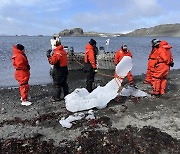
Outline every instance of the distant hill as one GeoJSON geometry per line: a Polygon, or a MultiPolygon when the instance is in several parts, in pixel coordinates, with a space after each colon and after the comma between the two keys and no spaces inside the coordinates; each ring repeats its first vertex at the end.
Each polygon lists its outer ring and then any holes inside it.
{"type": "Polygon", "coordinates": [[[60,32],[59,33],[60,36],[84,36],[84,33],[82,28],[76,28],[72,29],[66,29],[60,32]]]}
{"type": "Polygon", "coordinates": [[[144,28],[138,29],[124,35],[125,36],[165,36],[180,37],[180,25],[179,23],[177,24],[167,24],[155,26],[156,27],[144,28]]]}
{"type": "Polygon", "coordinates": [[[94,32],[84,32],[82,28],[66,29],[60,32],[59,33],[60,36],[89,36],[96,37],[94,36],[105,37],[111,37],[128,36],[134,36],[138,37],[145,36],[165,36],[180,37],[180,24],[178,23],[176,24],[169,24],[159,25],[154,27],[146,28],[141,28],[125,34],[117,33],[108,33],[102,32],[104,33],[94,32]]]}
{"type": "Polygon", "coordinates": [[[88,36],[97,37],[95,36],[100,37],[111,37],[115,36],[113,37],[120,36],[120,34],[105,33],[93,32],[84,32],[82,28],[75,28],[73,29],[66,29],[60,32],[59,33],[60,36],[88,36]]]}

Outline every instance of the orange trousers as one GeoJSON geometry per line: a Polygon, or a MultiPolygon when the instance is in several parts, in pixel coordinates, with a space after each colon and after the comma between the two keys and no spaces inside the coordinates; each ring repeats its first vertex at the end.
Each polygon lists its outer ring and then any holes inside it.
{"type": "Polygon", "coordinates": [[[154,71],[154,66],[156,62],[157,61],[153,60],[149,59],[148,62],[148,66],[145,79],[146,82],[151,83],[152,81],[152,75],[154,71]]]}
{"type": "Polygon", "coordinates": [[[153,93],[156,94],[163,94],[161,95],[165,94],[165,90],[167,82],[167,79],[166,79],[170,69],[169,66],[164,63],[160,63],[157,67],[158,68],[155,68],[153,73],[152,74],[152,81],[153,93]]]}
{"type": "Polygon", "coordinates": [[[149,83],[151,83],[152,79],[152,74],[150,69],[147,69],[146,74],[145,81],[149,83]]]}
{"type": "Polygon", "coordinates": [[[130,84],[133,84],[134,80],[133,82],[133,77],[131,72],[129,71],[127,75],[128,80],[130,84]]]}
{"type": "Polygon", "coordinates": [[[18,81],[19,85],[20,93],[22,100],[23,101],[27,101],[28,99],[29,86],[28,82],[30,77],[30,71],[16,70],[15,73],[15,79],[18,81]]]}

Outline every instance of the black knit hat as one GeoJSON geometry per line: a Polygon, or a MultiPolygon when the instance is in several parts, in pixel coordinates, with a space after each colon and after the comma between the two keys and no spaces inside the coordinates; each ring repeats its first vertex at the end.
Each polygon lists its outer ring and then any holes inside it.
{"type": "Polygon", "coordinates": [[[96,41],[93,39],[92,38],[89,42],[90,45],[95,46],[96,46],[96,41]]]}
{"type": "Polygon", "coordinates": [[[20,44],[18,44],[16,45],[17,49],[22,50],[20,51],[24,50],[24,46],[20,44]]]}

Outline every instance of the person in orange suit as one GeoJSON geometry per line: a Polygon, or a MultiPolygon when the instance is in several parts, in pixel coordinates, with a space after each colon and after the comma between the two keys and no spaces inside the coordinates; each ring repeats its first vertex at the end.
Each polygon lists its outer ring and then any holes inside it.
{"type": "Polygon", "coordinates": [[[69,89],[67,81],[68,71],[68,66],[67,68],[68,63],[67,58],[67,54],[63,47],[63,46],[60,41],[57,41],[56,44],[56,48],[55,48],[53,53],[51,56],[51,51],[53,50],[48,50],[46,54],[49,62],[52,66],[53,64],[53,71],[52,75],[53,79],[53,84],[54,92],[53,96],[50,101],[54,102],[56,101],[60,101],[61,99],[60,100],[61,93],[61,89],[63,89],[64,95],[64,97],[69,94],[69,89]]]}
{"type": "MultiPolygon", "coordinates": [[[[123,45],[122,45],[120,49],[115,53],[115,57],[114,62],[116,66],[120,61],[121,61],[124,56],[128,56],[132,58],[132,54],[131,54],[130,50],[127,49],[127,45],[125,44],[123,45]]],[[[132,73],[129,71],[127,75],[128,80],[130,85],[133,86],[135,85],[133,85],[134,83],[132,73]]]]}
{"type": "Polygon", "coordinates": [[[30,76],[30,66],[28,62],[28,60],[26,56],[24,46],[20,44],[16,44],[18,45],[14,45],[12,49],[13,53],[12,58],[12,62],[15,69],[15,75],[14,75],[16,80],[18,81],[20,89],[21,98],[22,102],[21,105],[23,105],[28,106],[32,104],[32,103],[28,101],[29,84],[28,83],[30,76]]]}
{"type": "Polygon", "coordinates": [[[169,45],[167,41],[163,40],[162,40],[159,45],[159,47],[157,51],[156,60],[156,62],[154,66],[154,71],[152,75],[152,83],[153,89],[150,93],[154,95],[163,95],[165,94],[165,90],[167,82],[167,76],[170,70],[171,69],[169,68],[174,66],[173,57],[170,49],[173,47],[169,45]]]}
{"type": "Polygon", "coordinates": [[[93,88],[93,84],[95,75],[96,72],[97,74],[96,58],[97,51],[96,42],[94,39],[91,39],[88,44],[87,44],[85,48],[84,61],[85,62],[84,67],[84,72],[85,72],[87,76],[86,85],[86,89],[89,91],[87,92],[92,92],[93,88]]]}
{"type": "Polygon", "coordinates": [[[159,44],[161,41],[157,39],[154,39],[151,41],[152,45],[152,49],[149,56],[148,61],[148,65],[145,79],[144,84],[149,84],[151,85],[152,78],[152,74],[154,70],[154,66],[156,62],[156,52],[159,46],[159,44]]]}

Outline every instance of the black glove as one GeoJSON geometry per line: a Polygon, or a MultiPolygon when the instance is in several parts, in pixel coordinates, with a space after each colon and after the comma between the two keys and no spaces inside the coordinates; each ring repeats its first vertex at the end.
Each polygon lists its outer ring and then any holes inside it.
{"type": "Polygon", "coordinates": [[[51,57],[51,54],[52,50],[50,48],[46,53],[47,58],[51,57]]]}
{"type": "Polygon", "coordinates": [[[172,62],[168,65],[171,67],[175,66],[174,65],[174,62],[172,62]]]}

